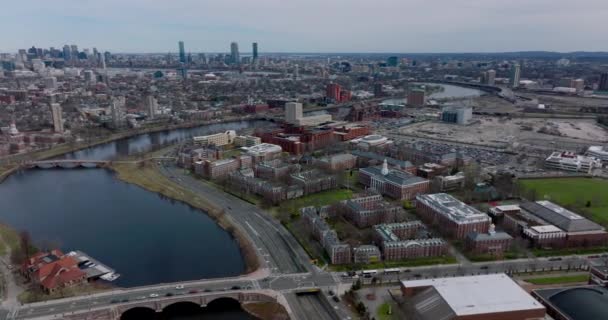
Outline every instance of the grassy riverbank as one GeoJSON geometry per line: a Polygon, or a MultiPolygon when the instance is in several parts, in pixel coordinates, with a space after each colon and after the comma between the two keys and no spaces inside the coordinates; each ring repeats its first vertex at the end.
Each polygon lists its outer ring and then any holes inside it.
{"type": "MultiPolygon", "coordinates": [[[[123,163],[116,163],[112,164],[111,169],[115,172],[120,180],[137,185],[149,191],[157,193],[172,199],[177,200],[204,211],[211,217],[224,229],[233,235],[239,245],[247,267],[246,272],[249,273],[259,269],[259,261],[255,249],[242,231],[236,227],[230,217],[226,215],[223,209],[197,194],[175,183],[160,173],[159,169],[154,161],[141,161],[143,162],[123,163]]],[[[162,154],[163,150],[161,150],[146,156],[155,156],[155,154],[162,154]]]]}

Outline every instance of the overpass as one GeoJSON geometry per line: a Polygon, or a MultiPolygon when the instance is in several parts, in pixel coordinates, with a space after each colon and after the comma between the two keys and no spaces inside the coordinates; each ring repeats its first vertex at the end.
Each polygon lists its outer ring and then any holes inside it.
{"type": "Polygon", "coordinates": [[[49,160],[27,161],[20,164],[20,167],[28,169],[37,168],[42,169],[63,168],[67,169],[78,168],[97,168],[106,167],[113,163],[136,163],[144,161],[163,161],[168,160],[175,161],[176,157],[152,157],[140,160],[103,160],[81,159],[55,159],[49,160]]]}

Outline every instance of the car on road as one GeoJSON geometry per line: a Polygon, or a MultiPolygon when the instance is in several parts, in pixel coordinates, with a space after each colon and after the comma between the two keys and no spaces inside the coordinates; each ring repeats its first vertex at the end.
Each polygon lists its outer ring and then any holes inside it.
{"type": "Polygon", "coordinates": [[[329,290],[328,293],[330,296],[334,296],[335,293],[331,290],[329,290]]]}
{"type": "Polygon", "coordinates": [[[231,290],[239,290],[242,288],[239,286],[233,286],[232,285],[231,290]]]}
{"type": "Polygon", "coordinates": [[[200,292],[198,290],[194,289],[192,290],[191,290],[187,293],[191,294],[194,294],[200,292]]]}
{"type": "Polygon", "coordinates": [[[204,289],[204,292],[212,292],[212,290],[210,289],[204,289]]]}
{"type": "Polygon", "coordinates": [[[178,289],[183,289],[184,287],[184,285],[178,285],[174,288],[176,289],[180,290],[178,289]]]}
{"type": "Polygon", "coordinates": [[[139,296],[134,299],[136,300],[142,300],[146,299],[146,296],[139,296]]]}
{"type": "Polygon", "coordinates": [[[155,298],[159,297],[159,294],[153,293],[148,296],[151,298],[155,298]]]}
{"type": "Polygon", "coordinates": [[[109,302],[112,304],[118,303],[121,301],[117,299],[113,299],[109,302]]]}
{"type": "Polygon", "coordinates": [[[337,296],[333,296],[333,298],[332,299],[336,302],[340,302],[340,298],[337,296]]]}
{"type": "Polygon", "coordinates": [[[174,295],[172,292],[168,292],[164,295],[167,297],[170,297],[174,295]]]}
{"type": "Polygon", "coordinates": [[[551,258],[547,260],[551,261],[560,261],[563,259],[561,258],[551,258]]]}

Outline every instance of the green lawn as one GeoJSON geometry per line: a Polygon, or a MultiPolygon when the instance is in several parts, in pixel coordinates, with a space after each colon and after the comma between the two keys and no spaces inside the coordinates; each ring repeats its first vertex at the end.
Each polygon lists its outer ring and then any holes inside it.
{"type": "Polygon", "coordinates": [[[410,259],[399,261],[393,261],[379,262],[363,265],[357,265],[353,264],[345,265],[332,265],[331,269],[335,271],[346,271],[366,269],[380,269],[402,267],[414,267],[431,265],[448,264],[452,264],[457,263],[456,257],[450,256],[444,256],[442,257],[434,257],[422,258],[410,259]]]}
{"type": "Polygon", "coordinates": [[[561,256],[574,255],[596,254],[608,252],[608,247],[602,246],[604,247],[580,248],[576,248],[554,249],[532,249],[532,253],[537,257],[561,256]]]}
{"type": "MultiPolygon", "coordinates": [[[[568,205],[573,206],[579,210],[584,210],[589,212],[593,220],[603,225],[608,226],[608,181],[599,179],[583,178],[561,178],[557,179],[524,179],[519,181],[524,190],[536,190],[537,200],[546,199],[559,204],[563,206],[568,205]],[[588,200],[592,204],[589,208],[586,207],[588,200]]],[[[524,191],[524,195],[528,194],[524,191]]]]}
{"type": "Polygon", "coordinates": [[[383,304],[379,306],[376,313],[377,315],[376,319],[381,320],[389,320],[396,319],[396,317],[394,317],[393,313],[389,314],[390,307],[390,303],[383,303],[383,304]]]}
{"type": "Polygon", "coordinates": [[[590,279],[588,274],[583,274],[581,275],[572,275],[552,277],[544,277],[528,279],[525,279],[525,281],[536,285],[545,285],[558,284],[571,283],[586,282],[590,279]]]}
{"type": "Polygon", "coordinates": [[[0,224],[0,235],[3,241],[0,241],[0,255],[3,255],[7,253],[7,246],[14,250],[20,246],[20,241],[18,232],[11,228],[5,225],[0,224]]]}
{"type": "Polygon", "coordinates": [[[300,208],[308,206],[316,206],[316,207],[333,204],[339,201],[349,199],[352,197],[352,191],[347,189],[336,189],[308,195],[300,198],[285,201],[280,205],[279,210],[283,210],[293,214],[297,214],[300,208]]]}

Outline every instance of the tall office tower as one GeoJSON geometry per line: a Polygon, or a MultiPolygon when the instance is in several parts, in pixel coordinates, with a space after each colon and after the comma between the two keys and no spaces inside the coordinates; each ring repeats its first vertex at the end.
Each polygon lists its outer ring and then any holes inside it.
{"type": "Polygon", "coordinates": [[[57,85],[57,79],[58,78],[50,76],[52,77],[45,77],[44,80],[44,84],[47,89],[52,90],[56,89],[57,85]]]}
{"type": "Polygon", "coordinates": [[[491,85],[495,85],[496,70],[488,70],[486,73],[486,80],[485,84],[491,85]]]}
{"type": "Polygon", "coordinates": [[[258,44],[257,42],[253,42],[252,44],[252,48],[253,58],[254,62],[256,62],[258,58],[258,44]]]}
{"type": "Polygon", "coordinates": [[[387,58],[387,65],[391,67],[395,67],[399,65],[399,62],[398,57],[394,56],[392,56],[387,58]]]}
{"type": "Polygon", "coordinates": [[[64,45],[63,48],[63,57],[65,61],[67,61],[71,60],[71,54],[70,47],[68,45],[64,45]]]}
{"type": "Polygon", "coordinates": [[[113,129],[117,129],[126,126],[126,114],[125,110],[126,100],[124,96],[120,96],[122,97],[117,97],[112,99],[111,112],[111,118],[112,122],[111,124],[113,129]]]}
{"type": "Polygon", "coordinates": [[[186,57],[185,53],[184,42],[183,41],[179,41],[179,56],[180,62],[185,64],[186,62],[186,57]]]}
{"type": "Polygon", "coordinates": [[[71,45],[71,53],[72,59],[77,60],[79,59],[79,53],[77,45],[71,45]]]}
{"type": "Polygon", "coordinates": [[[285,106],[285,121],[289,123],[298,123],[300,119],[304,118],[303,117],[302,105],[301,103],[293,102],[288,102],[285,106]]]}
{"type": "Polygon", "coordinates": [[[54,132],[59,133],[63,133],[64,131],[63,123],[62,118],[62,108],[60,104],[56,103],[51,103],[50,106],[51,112],[54,131],[54,132]]]}
{"type": "Polygon", "coordinates": [[[104,59],[106,63],[106,64],[110,62],[111,58],[111,53],[109,51],[105,51],[104,54],[104,59]]]}
{"type": "Polygon", "coordinates": [[[145,100],[145,105],[147,114],[149,119],[154,119],[155,116],[158,112],[158,104],[156,99],[152,95],[148,95],[145,100]]]}
{"type": "Polygon", "coordinates": [[[198,59],[200,63],[205,64],[207,64],[207,58],[205,54],[203,53],[199,53],[198,55],[198,59]]]}
{"type": "Polygon", "coordinates": [[[600,79],[598,87],[598,91],[608,91],[608,73],[602,73],[600,77],[600,79]]]}
{"type": "Polygon", "coordinates": [[[294,71],[293,76],[295,80],[299,79],[299,66],[297,63],[294,68],[294,71]]]}
{"type": "Polygon", "coordinates": [[[238,45],[236,42],[232,42],[230,46],[231,51],[231,59],[230,59],[232,64],[239,64],[240,62],[240,57],[239,52],[238,45]]]}
{"type": "Polygon", "coordinates": [[[519,87],[520,80],[521,74],[521,67],[519,64],[515,64],[511,67],[509,83],[512,88],[516,88],[519,87]]]}

